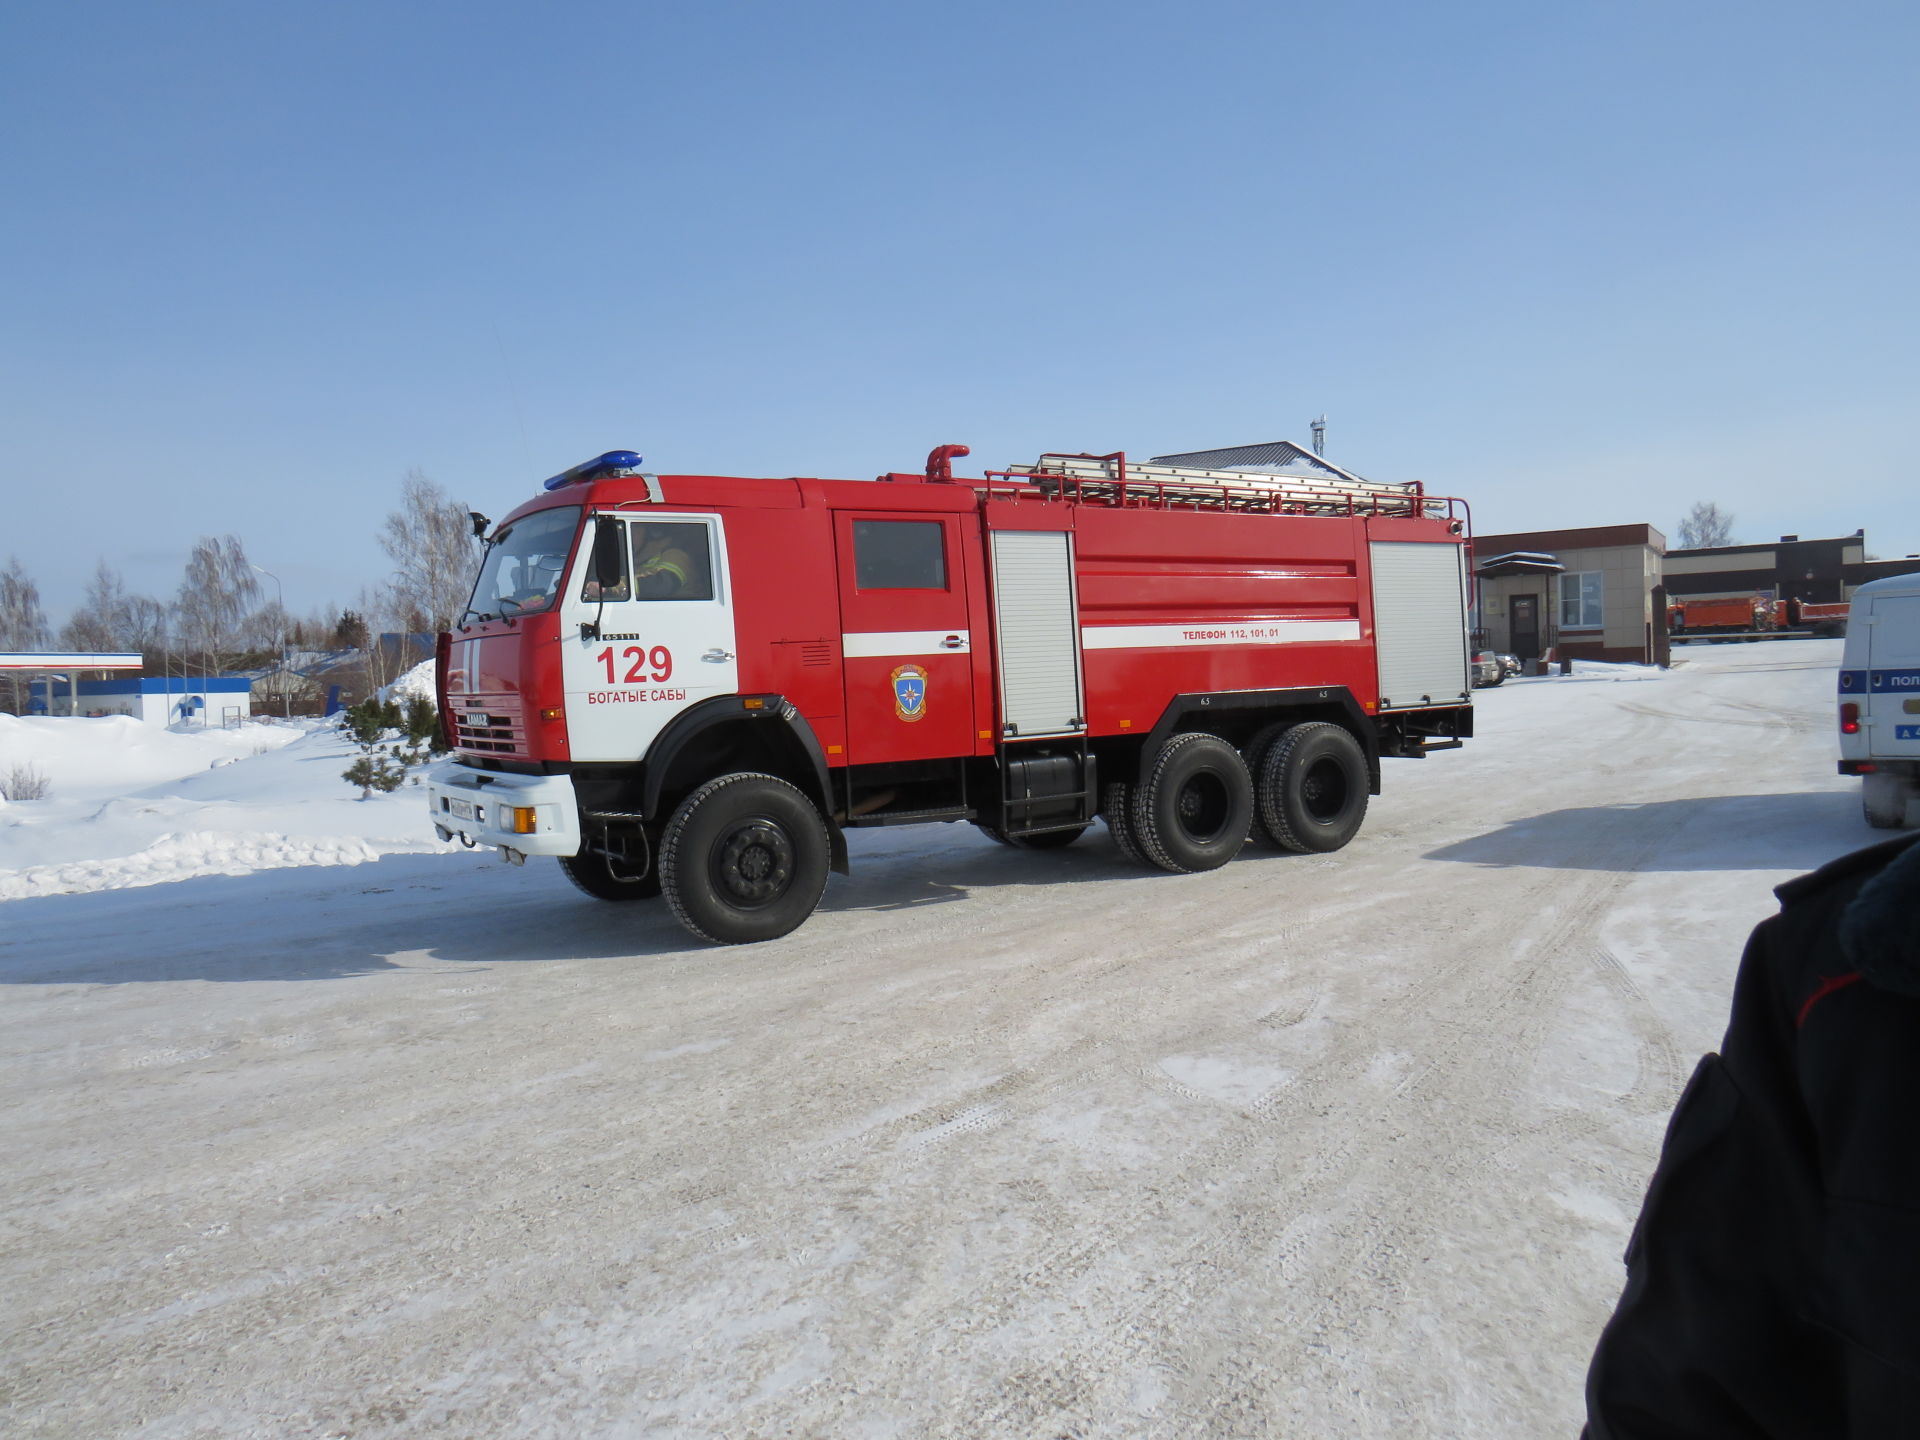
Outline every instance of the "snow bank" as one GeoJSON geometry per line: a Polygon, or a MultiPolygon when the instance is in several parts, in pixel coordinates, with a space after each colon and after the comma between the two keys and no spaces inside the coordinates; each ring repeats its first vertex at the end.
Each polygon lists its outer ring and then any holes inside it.
{"type": "Polygon", "coordinates": [[[0,768],[32,763],[53,779],[50,798],[0,807],[0,900],[151,885],[206,875],[233,875],[294,866],[360,864],[385,854],[449,850],[433,836],[420,789],[410,786],[363,803],[341,775],[357,751],[336,726],[319,721],[178,734],[154,730],[131,719],[22,719],[0,716],[0,768]]]}
{"type": "Polygon", "coordinates": [[[116,795],[201,772],[215,765],[258,755],[296,741],[312,726],[301,723],[255,723],[233,729],[162,730],[127,716],[88,718],[0,716],[0,771],[21,765],[33,767],[50,777],[53,799],[116,795]]]}
{"type": "Polygon", "coordinates": [[[436,678],[436,661],[428,660],[418,664],[380,691],[381,699],[403,702],[412,699],[435,700],[437,695],[436,678]]]}

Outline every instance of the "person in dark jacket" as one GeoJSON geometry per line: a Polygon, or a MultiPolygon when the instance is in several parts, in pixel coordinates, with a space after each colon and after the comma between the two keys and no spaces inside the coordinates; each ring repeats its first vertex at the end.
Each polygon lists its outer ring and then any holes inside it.
{"type": "Polygon", "coordinates": [[[1593,1357],[1587,1384],[1589,1440],[1887,1440],[1920,1438],[1920,836],[1862,850],[1779,887],[1781,912],[1755,928],[1741,962],[1722,1051],[1702,1059],[1674,1112],[1626,1257],[1627,1283],[1593,1357]]]}

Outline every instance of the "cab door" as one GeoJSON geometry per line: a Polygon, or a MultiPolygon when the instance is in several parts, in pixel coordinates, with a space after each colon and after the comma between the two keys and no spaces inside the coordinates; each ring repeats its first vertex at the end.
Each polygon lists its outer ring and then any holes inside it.
{"type": "Polygon", "coordinates": [[[849,763],[866,764],[965,756],[973,753],[973,636],[962,566],[960,515],[839,511],[834,520],[842,622],[842,646],[849,763]]]}
{"type": "Polygon", "coordinates": [[[718,514],[647,514],[635,517],[598,515],[583,533],[561,608],[561,665],[572,760],[585,762],[628,761],[643,757],[658,734],[678,714],[700,702],[738,692],[737,640],[723,523],[718,514]],[[621,572],[617,582],[603,586],[592,579],[591,560],[596,525],[619,527],[621,572]]]}

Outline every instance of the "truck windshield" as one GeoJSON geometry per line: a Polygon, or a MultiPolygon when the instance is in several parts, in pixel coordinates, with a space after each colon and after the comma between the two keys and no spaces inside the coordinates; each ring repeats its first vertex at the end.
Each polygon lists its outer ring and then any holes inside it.
{"type": "Polygon", "coordinates": [[[575,505],[540,510],[511,524],[490,542],[465,617],[502,618],[544,611],[553,605],[580,520],[581,508],[575,505]]]}

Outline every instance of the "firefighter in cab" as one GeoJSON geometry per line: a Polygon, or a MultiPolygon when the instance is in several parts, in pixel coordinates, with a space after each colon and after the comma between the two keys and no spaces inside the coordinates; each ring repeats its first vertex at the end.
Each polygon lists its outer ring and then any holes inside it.
{"type": "Polygon", "coordinates": [[[634,580],[636,597],[643,599],[672,599],[689,593],[694,563],[689,555],[677,542],[671,527],[656,524],[640,526],[634,540],[634,580]]]}

